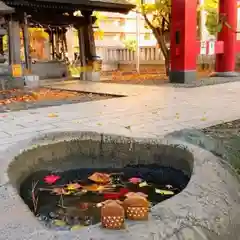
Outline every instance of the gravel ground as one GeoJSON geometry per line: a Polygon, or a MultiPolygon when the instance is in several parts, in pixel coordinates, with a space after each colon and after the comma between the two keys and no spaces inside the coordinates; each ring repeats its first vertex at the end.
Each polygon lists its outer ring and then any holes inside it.
{"type": "Polygon", "coordinates": [[[119,96],[113,96],[104,94],[100,94],[81,92],[57,90],[42,88],[34,91],[27,90],[23,90],[1,91],[0,94],[0,112],[4,112],[15,111],[45,107],[52,106],[57,106],[65,104],[94,101],[102,100],[117,97],[119,96]]]}
{"type": "Polygon", "coordinates": [[[182,140],[199,146],[213,153],[213,154],[222,158],[232,165],[240,175],[240,119],[224,123],[206,128],[201,130],[191,129],[187,129],[175,132],[169,135],[173,136],[182,140]]]}

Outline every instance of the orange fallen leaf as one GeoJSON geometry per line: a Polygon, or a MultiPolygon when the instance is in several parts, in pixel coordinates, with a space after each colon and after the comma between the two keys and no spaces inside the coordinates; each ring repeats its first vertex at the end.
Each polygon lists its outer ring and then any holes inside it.
{"type": "Polygon", "coordinates": [[[105,184],[110,182],[110,175],[105,173],[94,172],[96,173],[92,174],[89,178],[88,176],[88,179],[97,183],[100,183],[105,184]]]}
{"type": "Polygon", "coordinates": [[[96,192],[98,191],[102,191],[104,188],[104,186],[99,185],[95,184],[91,184],[93,185],[83,186],[83,188],[84,190],[96,192]]]}

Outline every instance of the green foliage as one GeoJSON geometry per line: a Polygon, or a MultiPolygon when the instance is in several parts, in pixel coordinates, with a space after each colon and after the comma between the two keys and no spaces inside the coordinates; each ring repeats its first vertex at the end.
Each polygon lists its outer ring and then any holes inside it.
{"type": "Polygon", "coordinates": [[[103,21],[107,19],[106,15],[105,17],[101,12],[94,11],[92,15],[93,16],[95,16],[97,18],[94,24],[95,26],[100,27],[100,21],[103,21]]]}
{"type": "Polygon", "coordinates": [[[222,26],[223,25],[219,24],[218,19],[218,14],[216,9],[216,12],[207,13],[206,17],[206,21],[205,25],[209,33],[209,34],[214,35],[218,32],[221,31],[222,27],[222,26]]]}
{"type": "Polygon", "coordinates": [[[145,32],[144,39],[146,40],[150,40],[151,39],[151,35],[148,31],[146,34],[145,32]]]}
{"type": "Polygon", "coordinates": [[[171,8],[171,0],[156,0],[155,3],[151,4],[142,4],[141,7],[141,11],[148,16],[151,21],[152,26],[156,28],[162,28],[163,26],[163,19],[165,22],[163,31],[171,29],[170,28],[170,24],[171,8]]]}
{"type": "Polygon", "coordinates": [[[3,37],[3,50],[4,52],[8,50],[8,37],[9,36],[5,35],[3,37]]]}
{"type": "Polygon", "coordinates": [[[219,0],[205,0],[203,6],[200,6],[199,10],[204,10],[206,13],[206,21],[205,25],[208,31],[211,35],[215,35],[216,33],[221,31],[222,29],[222,25],[219,21],[218,8],[219,0]]]}
{"type": "Polygon", "coordinates": [[[137,43],[136,44],[136,39],[132,39],[130,38],[129,40],[129,38],[125,40],[124,39],[124,43],[123,41],[125,48],[126,48],[131,51],[134,52],[136,51],[137,43]]]}

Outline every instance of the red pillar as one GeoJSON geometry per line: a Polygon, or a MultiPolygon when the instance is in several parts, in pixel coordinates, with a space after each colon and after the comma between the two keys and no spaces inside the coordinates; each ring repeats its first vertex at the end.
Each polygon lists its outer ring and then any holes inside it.
{"type": "Polygon", "coordinates": [[[197,35],[197,0],[172,0],[172,12],[171,35],[171,44],[170,57],[171,61],[170,78],[170,82],[181,83],[186,83],[191,82],[196,80],[196,65],[197,49],[196,45],[197,35]]]}
{"type": "Polygon", "coordinates": [[[224,25],[222,30],[218,35],[218,40],[224,42],[224,53],[222,54],[218,54],[216,57],[216,72],[222,74],[220,73],[224,73],[225,76],[229,75],[230,77],[235,70],[236,44],[236,34],[235,32],[237,28],[237,0],[220,0],[219,4],[219,13],[220,15],[224,15],[227,23],[233,28],[231,29],[224,25]]]}

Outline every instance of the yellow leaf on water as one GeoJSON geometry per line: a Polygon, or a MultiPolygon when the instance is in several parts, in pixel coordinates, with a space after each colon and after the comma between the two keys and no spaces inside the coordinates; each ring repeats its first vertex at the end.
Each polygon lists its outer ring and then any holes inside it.
{"type": "Polygon", "coordinates": [[[61,220],[54,220],[53,223],[55,226],[60,226],[58,227],[62,226],[65,226],[66,224],[67,223],[61,220]]]}
{"type": "Polygon", "coordinates": [[[97,123],[98,126],[102,126],[102,124],[101,123],[97,123]]]}
{"type": "Polygon", "coordinates": [[[67,185],[67,190],[71,191],[72,190],[76,190],[82,187],[81,186],[81,185],[77,183],[71,183],[67,185]]]}
{"type": "Polygon", "coordinates": [[[54,113],[49,113],[48,116],[49,117],[51,118],[58,117],[58,115],[54,113]]]}
{"type": "Polygon", "coordinates": [[[159,194],[166,195],[174,195],[174,192],[172,191],[167,190],[155,189],[155,192],[159,194]]]}
{"type": "Polygon", "coordinates": [[[81,225],[75,225],[73,226],[72,226],[70,230],[73,231],[81,229],[83,226],[81,225]]]}
{"type": "Polygon", "coordinates": [[[148,186],[148,184],[145,180],[143,183],[142,181],[139,185],[139,187],[143,187],[148,186]]]}
{"type": "Polygon", "coordinates": [[[199,120],[204,121],[208,120],[207,119],[206,117],[203,117],[199,120]]]}

